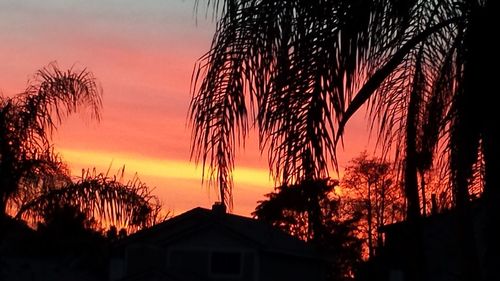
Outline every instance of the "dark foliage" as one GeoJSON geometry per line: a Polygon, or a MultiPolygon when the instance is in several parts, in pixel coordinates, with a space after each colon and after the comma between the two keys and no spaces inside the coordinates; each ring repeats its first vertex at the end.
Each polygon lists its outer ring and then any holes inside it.
{"type": "MultiPolygon", "coordinates": [[[[500,123],[496,121],[496,55],[495,30],[500,12],[498,1],[488,0],[403,1],[399,0],[335,1],[313,1],[233,0],[227,1],[209,1],[219,19],[212,47],[195,69],[193,79],[191,113],[193,128],[193,156],[207,167],[209,183],[219,185],[222,200],[230,203],[235,149],[245,139],[251,123],[256,125],[260,136],[260,149],[268,152],[269,165],[278,186],[298,183],[307,178],[309,167],[303,160],[308,159],[313,165],[313,178],[324,178],[337,164],[336,151],[348,122],[356,112],[367,106],[377,131],[384,153],[393,152],[403,174],[408,220],[418,221],[421,216],[419,189],[425,187],[425,175],[435,165],[440,165],[449,182],[454,205],[461,215],[461,230],[464,234],[463,266],[470,269],[465,278],[471,280],[479,277],[479,268],[474,260],[475,252],[470,231],[472,224],[467,218],[472,189],[481,190],[488,209],[488,232],[500,234],[493,226],[499,221],[500,181],[500,152],[499,148],[500,123]]],[[[494,253],[500,251],[500,242],[490,236],[487,258],[498,261],[494,253]]],[[[494,265],[486,268],[487,279],[500,279],[494,265]]]]}
{"type": "Polygon", "coordinates": [[[80,110],[89,110],[92,118],[99,120],[101,104],[101,90],[91,72],[86,70],[80,71],[69,70],[61,71],[56,64],[52,64],[47,67],[39,70],[24,92],[13,97],[0,96],[0,212],[5,215],[8,206],[17,195],[24,196],[26,190],[32,190],[44,185],[68,179],[64,167],[54,153],[49,142],[52,133],[65,117],[80,110]]]}
{"type": "Polygon", "coordinates": [[[277,187],[275,192],[266,195],[268,200],[260,201],[253,215],[258,219],[268,222],[290,234],[316,246],[328,261],[328,280],[352,280],[354,271],[361,260],[361,240],[355,236],[356,224],[360,219],[358,215],[342,218],[339,211],[340,198],[334,198],[333,191],[338,182],[327,179],[307,180],[295,185],[277,187]]]}
{"type": "Polygon", "coordinates": [[[158,197],[151,194],[152,190],[136,176],[127,182],[123,183],[124,166],[118,176],[109,177],[104,174],[88,170],[83,172],[82,176],[78,181],[67,184],[61,187],[49,187],[23,203],[19,209],[16,217],[29,221],[33,224],[45,220],[46,212],[54,207],[69,206],[75,207],[80,213],[93,220],[91,228],[96,230],[107,229],[111,227],[119,228],[130,233],[153,225],[164,220],[169,215],[161,213],[162,209],[158,197]]]}
{"type": "Polygon", "coordinates": [[[402,190],[395,180],[396,179],[391,168],[391,163],[375,157],[371,158],[364,152],[359,156],[351,160],[345,169],[343,178],[341,184],[341,189],[344,196],[344,204],[341,209],[347,214],[357,212],[361,214],[362,218],[358,223],[358,237],[363,239],[364,258],[371,258],[375,257],[377,248],[383,243],[382,233],[378,231],[385,225],[391,224],[405,220],[404,202],[404,198],[402,190]]]}

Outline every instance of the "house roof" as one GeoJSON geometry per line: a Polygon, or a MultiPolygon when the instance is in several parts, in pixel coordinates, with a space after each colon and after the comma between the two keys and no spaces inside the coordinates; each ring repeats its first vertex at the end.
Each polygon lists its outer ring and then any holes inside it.
{"type": "Polygon", "coordinates": [[[171,243],[186,236],[215,226],[220,227],[245,240],[260,250],[270,252],[313,258],[317,258],[317,253],[311,246],[296,238],[267,223],[250,218],[226,213],[215,208],[212,210],[199,207],[188,211],[150,228],[142,230],[127,237],[120,241],[117,246],[138,243],[145,243],[153,242],[161,239],[161,243],[171,243]]]}
{"type": "MultiPolygon", "coordinates": [[[[441,212],[420,217],[418,223],[422,225],[425,229],[437,225],[447,224],[459,218],[456,208],[442,210],[441,212]]],[[[407,220],[397,222],[381,226],[379,231],[385,233],[396,232],[400,232],[405,230],[410,231],[413,223],[407,220]]],[[[484,207],[484,201],[480,198],[474,200],[470,202],[468,207],[467,214],[473,217],[478,215],[484,207]]]]}

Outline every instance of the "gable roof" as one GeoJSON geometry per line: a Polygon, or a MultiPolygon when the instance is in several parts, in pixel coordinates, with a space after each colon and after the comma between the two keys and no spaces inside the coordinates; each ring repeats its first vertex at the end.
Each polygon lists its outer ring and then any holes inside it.
{"type": "Polygon", "coordinates": [[[170,219],[147,229],[142,230],[127,237],[120,241],[117,246],[138,243],[175,243],[175,240],[183,238],[190,234],[195,234],[201,232],[210,227],[219,227],[241,238],[254,245],[258,249],[264,251],[311,258],[317,258],[318,256],[315,250],[311,246],[300,240],[264,222],[254,219],[237,215],[225,213],[218,210],[211,210],[198,207],[170,219]]]}

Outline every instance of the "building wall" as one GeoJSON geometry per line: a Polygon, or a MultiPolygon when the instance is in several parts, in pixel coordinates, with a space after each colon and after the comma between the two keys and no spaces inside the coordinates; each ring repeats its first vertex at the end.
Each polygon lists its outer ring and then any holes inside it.
{"type": "Polygon", "coordinates": [[[312,281],[324,280],[324,273],[322,269],[321,263],[316,260],[275,253],[262,253],[260,260],[260,276],[262,281],[284,280],[291,281],[301,281],[305,280],[312,281]]]}
{"type": "Polygon", "coordinates": [[[114,281],[124,277],[137,275],[143,272],[155,272],[162,271],[174,273],[193,280],[204,280],[215,281],[219,280],[230,281],[266,281],[285,280],[290,281],[321,280],[321,267],[317,262],[303,258],[282,254],[272,254],[261,248],[255,242],[249,241],[239,235],[218,227],[213,227],[201,230],[172,241],[162,241],[161,236],[150,239],[156,244],[139,243],[131,244],[126,247],[124,256],[115,256],[110,263],[110,280],[114,281]]]}
{"type": "MultiPolygon", "coordinates": [[[[457,276],[464,276],[464,270],[460,258],[462,246],[458,235],[460,223],[456,214],[451,212],[440,214],[425,219],[422,224],[423,238],[424,262],[425,270],[423,273],[425,280],[434,281],[439,281],[456,280],[457,276]]],[[[411,251],[412,243],[416,243],[415,237],[410,228],[407,224],[402,223],[393,226],[386,231],[386,240],[382,251],[381,260],[389,273],[388,280],[409,280],[404,275],[409,273],[410,264],[413,260],[410,255],[411,251]]],[[[479,264],[482,266],[485,262],[483,258],[485,250],[484,233],[482,226],[484,222],[483,214],[479,211],[475,210],[471,215],[473,220],[473,234],[475,239],[473,247],[476,251],[479,264]]]]}
{"type": "Polygon", "coordinates": [[[174,272],[194,279],[199,278],[206,280],[245,281],[252,281],[257,280],[257,264],[256,259],[258,254],[255,247],[224,231],[212,228],[201,231],[174,241],[173,243],[163,242],[158,238],[152,239],[156,244],[138,243],[127,245],[124,256],[114,257],[110,264],[110,280],[114,281],[127,276],[136,275],[145,271],[159,271],[174,272]],[[232,259],[227,263],[221,263],[219,258],[228,256],[232,259]],[[224,270],[224,265],[221,269],[221,264],[233,264],[233,269],[224,270]],[[236,262],[232,257],[238,258],[236,262]]]}

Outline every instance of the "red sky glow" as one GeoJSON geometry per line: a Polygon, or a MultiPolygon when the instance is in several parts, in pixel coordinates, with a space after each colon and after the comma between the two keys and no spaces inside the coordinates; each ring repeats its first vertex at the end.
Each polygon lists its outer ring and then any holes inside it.
{"type": "MultiPolygon", "coordinates": [[[[176,214],[198,206],[209,207],[218,198],[214,190],[208,190],[201,186],[201,168],[189,160],[191,128],[186,126],[188,107],[191,96],[189,92],[191,74],[196,60],[208,50],[215,27],[210,14],[206,19],[204,11],[194,12],[194,0],[98,1],[31,0],[27,1],[3,0],[0,5],[0,92],[6,95],[13,95],[24,90],[27,81],[36,70],[55,60],[62,69],[73,66],[78,69],[85,67],[94,73],[104,90],[102,120],[98,124],[81,115],[73,116],[64,121],[54,136],[55,148],[69,165],[74,175],[79,177],[82,169],[95,167],[104,173],[112,162],[111,173],[117,171],[122,165],[126,166],[126,175],[132,177],[136,171],[142,181],[153,187],[167,209],[176,214]]],[[[273,190],[273,183],[269,180],[266,156],[261,156],[254,141],[250,141],[236,160],[234,200],[234,212],[248,216],[254,210],[257,201],[264,199],[263,195],[273,190]]],[[[346,152],[338,151],[342,165],[365,148],[367,143],[366,137],[349,137],[366,135],[367,125],[360,121],[349,127],[346,142],[346,152]]]]}

